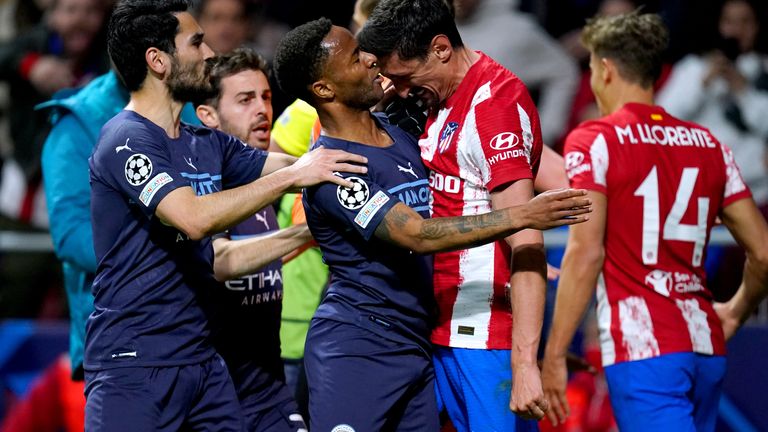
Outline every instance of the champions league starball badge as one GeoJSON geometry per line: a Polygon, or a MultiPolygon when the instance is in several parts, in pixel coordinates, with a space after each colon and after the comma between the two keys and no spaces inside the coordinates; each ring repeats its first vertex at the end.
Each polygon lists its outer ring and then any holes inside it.
{"type": "Polygon", "coordinates": [[[149,179],[153,171],[152,163],[148,157],[143,154],[134,154],[129,157],[125,165],[125,175],[127,182],[133,186],[139,186],[149,179]]]}
{"type": "Polygon", "coordinates": [[[356,210],[360,208],[368,201],[370,193],[368,185],[361,179],[357,177],[347,177],[346,180],[352,182],[353,186],[351,187],[337,186],[337,198],[340,204],[345,208],[349,210],[356,210]]]}

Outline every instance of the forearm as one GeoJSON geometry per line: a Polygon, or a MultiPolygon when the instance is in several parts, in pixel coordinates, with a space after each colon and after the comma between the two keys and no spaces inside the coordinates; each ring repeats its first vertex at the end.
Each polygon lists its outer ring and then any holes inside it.
{"type": "Polygon", "coordinates": [[[597,252],[577,247],[571,247],[566,250],[562,265],[560,280],[557,291],[553,320],[544,355],[564,358],[573,337],[591,301],[603,261],[602,248],[597,252]]]}
{"type": "Polygon", "coordinates": [[[222,232],[249,217],[267,205],[275,201],[288,190],[293,184],[289,170],[281,170],[236,188],[196,197],[190,187],[179,188],[168,194],[160,203],[157,208],[156,213],[160,220],[179,229],[192,239],[197,240],[222,232]]]}
{"type": "Polygon", "coordinates": [[[469,248],[484,244],[490,241],[503,238],[519,230],[524,225],[523,218],[520,214],[520,207],[513,207],[479,215],[445,218],[423,219],[414,211],[403,204],[397,204],[389,212],[376,231],[377,237],[387,241],[409,249],[415,252],[424,254],[469,248]]]}
{"type": "Polygon", "coordinates": [[[225,240],[219,239],[214,242],[215,257],[214,262],[214,272],[217,279],[223,281],[239,277],[253,273],[268,264],[283,257],[283,256],[300,247],[312,239],[306,224],[302,224],[289,227],[264,236],[242,240],[225,240]]]}
{"type": "Polygon", "coordinates": [[[298,159],[294,157],[283,152],[279,153],[273,153],[270,146],[270,153],[268,157],[262,170],[262,176],[265,176],[274,172],[278,170],[289,166],[293,164],[298,159]]]}
{"type": "Polygon", "coordinates": [[[544,308],[546,297],[546,259],[541,234],[537,231],[526,230],[515,235],[512,240],[514,245],[512,263],[511,288],[511,306],[514,318],[514,323],[512,333],[512,353],[511,358],[513,370],[519,366],[536,364],[543,320],[544,308]],[[520,239],[528,240],[521,244],[520,239]]]}
{"type": "Polygon", "coordinates": [[[732,316],[737,317],[740,323],[745,322],[756,307],[768,294],[768,268],[753,257],[747,257],[744,268],[743,280],[738,290],[731,300],[727,304],[732,310],[732,316]]]}

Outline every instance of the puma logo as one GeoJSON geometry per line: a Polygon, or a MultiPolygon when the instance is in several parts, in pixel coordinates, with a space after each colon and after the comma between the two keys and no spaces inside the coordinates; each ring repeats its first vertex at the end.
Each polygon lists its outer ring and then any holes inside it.
{"type": "Polygon", "coordinates": [[[399,165],[397,165],[399,171],[402,172],[409,173],[418,179],[419,178],[417,174],[415,172],[413,167],[412,166],[411,162],[408,162],[408,168],[403,167],[399,165]]]}
{"type": "Polygon", "coordinates": [[[184,157],[185,162],[192,168],[196,171],[198,170],[192,162],[192,158],[190,157],[184,157]]]}
{"type": "Polygon", "coordinates": [[[265,216],[261,213],[256,213],[255,216],[256,220],[263,223],[264,224],[266,229],[269,230],[270,228],[267,220],[265,216]]]}
{"type": "Polygon", "coordinates": [[[116,154],[120,152],[122,150],[128,150],[132,152],[134,151],[128,146],[129,139],[131,138],[127,138],[125,144],[121,146],[119,146],[115,148],[116,154]]]}

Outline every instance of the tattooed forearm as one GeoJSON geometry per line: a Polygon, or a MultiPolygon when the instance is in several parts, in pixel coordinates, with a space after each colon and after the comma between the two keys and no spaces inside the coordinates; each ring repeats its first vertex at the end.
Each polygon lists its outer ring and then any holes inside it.
{"type": "Polygon", "coordinates": [[[462,217],[440,218],[425,220],[422,225],[420,233],[420,237],[424,239],[433,240],[439,239],[445,236],[449,236],[457,234],[475,234],[474,238],[478,240],[487,238],[494,233],[498,233],[500,229],[509,228],[513,225],[506,212],[492,212],[486,214],[462,217]]]}
{"type": "Polygon", "coordinates": [[[424,219],[417,213],[403,204],[397,204],[388,211],[384,219],[376,229],[376,236],[380,239],[420,253],[429,253],[473,247],[498,239],[514,233],[519,225],[514,222],[514,211],[509,209],[478,215],[446,218],[424,219]]]}

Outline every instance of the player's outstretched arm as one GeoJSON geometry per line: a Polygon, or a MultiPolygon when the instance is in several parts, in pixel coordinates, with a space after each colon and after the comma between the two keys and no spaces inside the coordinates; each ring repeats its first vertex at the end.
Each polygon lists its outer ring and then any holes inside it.
{"type": "Polygon", "coordinates": [[[543,230],[565,225],[577,224],[589,219],[588,214],[591,210],[591,203],[584,190],[563,189],[543,193],[523,205],[503,209],[480,215],[459,217],[424,219],[414,210],[402,203],[398,203],[389,210],[375,233],[377,237],[418,253],[431,253],[473,247],[506,237],[520,230],[528,228],[543,230]]]}
{"type": "Polygon", "coordinates": [[[288,254],[312,240],[312,237],[306,224],[300,224],[288,227],[263,236],[240,240],[232,240],[225,238],[218,238],[213,241],[214,255],[214,273],[217,280],[224,281],[254,273],[266,265],[288,254]]]}
{"type": "Polygon", "coordinates": [[[736,240],[746,252],[746,259],[742,282],[736,293],[727,303],[715,303],[714,307],[722,323],[726,339],[730,338],[747,319],[762,300],[768,295],[768,225],[752,199],[742,199],[731,204],[722,211],[721,218],[736,240]]]}
{"type": "Polygon", "coordinates": [[[168,193],[158,205],[156,213],[162,222],[175,227],[183,232],[194,241],[223,231],[249,217],[287,192],[323,182],[330,182],[351,188],[351,182],[333,174],[337,172],[343,172],[363,174],[368,170],[363,164],[368,163],[365,157],[338,150],[330,150],[319,148],[304,155],[291,165],[264,176],[251,183],[236,188],[197,197],[191,187],[182,187],[168,193]]]}
{"type": "Polygon", "coordinates": [[[550,410],[546,413],[554,425],[564,422],[569,412],[569,407],[566,399],[567,369],[566,365],[567,351],[574,334],[582,319],[594,292],[598,276],[603,264],[604,256],[603,241],[604,237],[607,202],[606,196],[597,192],[588,192],[594,205],[590,221],[571,228],[562,265],[560,279],[558,286],[552,325],[546,347],[542,368],[542,383],[545,395],[550,404],[550,410]]]}

